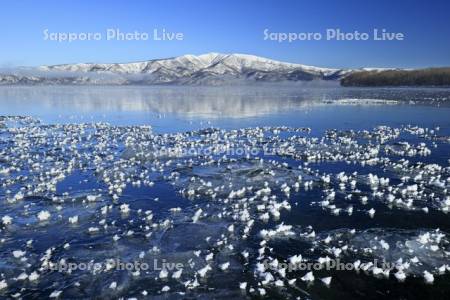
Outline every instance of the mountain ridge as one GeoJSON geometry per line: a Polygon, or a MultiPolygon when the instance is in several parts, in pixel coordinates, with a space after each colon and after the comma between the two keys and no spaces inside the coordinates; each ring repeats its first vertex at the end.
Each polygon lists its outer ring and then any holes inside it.
{"type": "Polygon", "coordinates": [[[286,81],[291,82],[321,80],[338,80],[355,70],[349,69],[324,68],[300,64],[279,61],[254,55],[233,53],[227,54],[213,52],[200,55],[187,54],[182,56],[127,63],[83,63],[42,66],[35,68],[21,69],[8,73],[0,73],[0,84],[115,84],[119,85],[136,84],[150,85],[155,84],[169,84],[192,85],[202,84],[211,85],[219,85],[227,83],[247,82],[281,82],[286,81]]]}

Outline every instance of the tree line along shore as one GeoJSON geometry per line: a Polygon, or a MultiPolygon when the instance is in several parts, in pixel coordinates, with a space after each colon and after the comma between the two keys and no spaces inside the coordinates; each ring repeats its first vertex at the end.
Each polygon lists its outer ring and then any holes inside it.
{"type": "Polygon", "coordinates": [[[431,68],[415,70],[397,70],[369,71],[359,71],[350,74],[341,79],[341,85],[344,86],[450,86],[450,67],[443,68],[431,68]]]}

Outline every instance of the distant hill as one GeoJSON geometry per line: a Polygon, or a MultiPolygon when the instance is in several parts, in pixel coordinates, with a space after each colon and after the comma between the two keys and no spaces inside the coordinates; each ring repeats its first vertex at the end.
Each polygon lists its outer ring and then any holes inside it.
{"type": "Polygon", "coordinates": [[[109,63],[105,64],[93,63],[83,63],[45,66],[0,72],[0,84],[72,84],[79,85],[83,84],[142,85],[169,84],[180,85],[213,85],[261,82],[288,82],[323,80],[335,80],[340,78],[348,71],[340,69],[324,68],[277,61],[257,56],[242,54],[231,54],[209,53],[197,56],[187,55],[164,59],[155,59],[146,61],[129,63],[109,63]]]}
{"type": "Polygon", "coordinates": [[[25,67],[0,70],[0,85],[156,85],[160,84],[175,85],[233,85],[259,83],[290,82],[320,82],[325,81],[339,83],[344,86],[390,86],[413,85],[450,85],[450,68],[444,68],[417,70],[409,70],[378,68],[344,69],[326,68],[283,62],[247,54],[231,54],[210,53],[201,55],[186,55],[169,58],[127,63],[81,63],[33,67],[25,67]]]}
{"type": "Polygon", "coordinates": [[[413,70],[406,70],[396,69],[377,71],[358,71],[350,73],[341,79],[341,85],[344,86],[450,86],[450,68],[446,67],[447,68],[432,68],[413,70]]]}

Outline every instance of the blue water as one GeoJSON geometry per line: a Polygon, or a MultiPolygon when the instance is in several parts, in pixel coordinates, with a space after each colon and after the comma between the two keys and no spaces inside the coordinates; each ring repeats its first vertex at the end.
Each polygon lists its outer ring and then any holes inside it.
{"type": "Polygon", "coordinates": [[[4,87],[0,88],[0,218],[11,217],[0,222],[0,298],[43,299],[56,292],[64,299],[87,298],[190,298],[221,299],[237,298],[304,299],[444,299],[450,290],[448,269],[439,275],[438,268],[449,263],[450,243],[450,221],[445,204],[449,182],[450,124],[450,90],[426,88],[357,88],[290,86],[242,87],[4,87]],[[420,264],[411,263],[406,281],[398,283],[393,270],[387,277],[373,276],[372,271],[313,270],[315,280],[310,283],[301,280],[307,271],[288,272],[284,278],[279,272],[271,272],[274,279],[265,285],[256,265],[264,259],[285,262],[291,256],[301,254],[307,262],[333,255],[332,249],[345,247],[340,257],[345,263],[385,258],[390,262],[420,258],[420,264]],[[109,259],[150,264],[179,263],[184,267],[181,278],[161,278],[160,270],[76,270],[72,272],[46,269],[44,262],[103,263],[109,259]],[[211,145],[233,148],[254,147],[260,150],[254,158],[232,153],[223,159],[222,154],[156,155],[167,148],[208,150],[211,145]],[[273,230],[282,223],[292,226],[293,235],[264,240],[260,230],[273,230]],[[368,173],[390,179],[388,185],[377,184],[376,190],[367,182],[368,173]],[[340,189],[338,175],[341,171],[354,180],[357,188],[351,188],[349,181],[340,189]],[[423,270],[434,273],[434,283],[424,283],[423,270]],[[279,208],[279,218],[271,210],[275,204],[288,203],[290,208],[279,208]],[[431,234],[429,243],[421,245],[416,240],[427,232],[431,234]],[[390,192],[403,201],[399,204],[385,201],[390,192]],[[271,198],[255,194],[266,186],[270,187],[271,198]],[[320,205],[333,190],[335,195],[330,205],[320,205]],[[413,184],[417,184],[418,193],[402,191],[413,184]],[[332,276],[330,287],[323,284],[319,278],[332,276]],[[388,241],[390,247],[384,250],[378,240],[388,241]],[[261,152],[264,147],[287,152],[261,152]],[[415,198],[410,208],[403,206],[409,198],[415,198]],[[428,171],[427,166],[440,165],[440,170],[428,171]],[[200,268],[211,266],[203,278],[200,268]],[[228,196],[246,187],[240,196],[228,196]],[[289,193],[283,192],[284,184],[292,188],[289,193]],[[401,152],[412,148],[418,151],[408,154],[401,152]],[[247,282],[246,289],[238,288],[241,282],[247,282]],[[356,234],[348,236],[349,229],[356,229],[356,234]],[[369,217],[369,209],[375,209],[374,217],[369,217]],[[308,180],[313,184],[310,188],[303,186],[308,180]],[[318,161],[311,158],[316,154],[322,155],[318,161]],[[274,285],[278,278],[284,287],[274,285]],[[248,259],[242,255],[243,250],[249,253],[248,259]],[[379,153],[369,155],[378,146],[379,153]],[[313,231],[316,237],[304,237],[313,231]],[[268,211],[269,220],[261,218],[268,211]],[[298,279],[290,285],[287,279],[298,279]],[[351,206],[354,213],[345,212],[351,206]],[[323,243],[328,236],[333,240],[323,243]],[[70,221],[76,215],[77,222],[70,221]]]}
{"type": "Polygon", "coordinates": [[[369,89],[371,88],[307,87],[265,86],[261,87],[82,87],[37,87],[0,87],[0,106],[2,115],[26,115],[39,118],[48,123],[74,123],[98,121],[110,123],[114,125],[152,125],[157,132],[175,132],[215,126],[226,129],[233,129],[254,126],[308,126],[319,132],[329,128],[346,129],[369,129],[376,125],[389,124],[397,126],[403,124],[415,124],[426,126],[440,124],[445,128],[448,124],[450,89],[415,88],[369,89]],[[400,105],[343,105],[323,104],[324,101],[338,99],[379,99],[400,101],[400,105]]]}

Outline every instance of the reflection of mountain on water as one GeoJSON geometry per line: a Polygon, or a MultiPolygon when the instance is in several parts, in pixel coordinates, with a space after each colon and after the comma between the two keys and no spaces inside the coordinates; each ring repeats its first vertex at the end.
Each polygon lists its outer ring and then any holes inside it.
{"type": "Polygon", "coordinates": [[[75,113],[142,112],[150,112],[164,114],[180,114],[195,117],[205,116],[212,117],[251,117],[296,109],[313,104],[314,100],[322,100],[324,91],[320,89],[304,89],[300,87],[239,87],[235,88],[207,87],[75,87],[43,87],[4,87],[0,89],[0,101],[23,109],[24,113],[31,106],[38,107],[42,110],[55,110],[61,113],[75,113]]]}
{"type": "MultiPolygon", "coordinates": [[[[303,109],[319,105],[327,105],[337,99],[353,99],[354,104],[365,104],[361,99],[385,99],[405,101],[414,101],[418,99],[422,102],[437,103],[441,105],[449,105],[448,89],[420,89],[410,88],[406,89],[398,88],[385,89],[343,88],[332,85],[324,86],[294,85],[272,85],[266,84],[261,86],[219,87],[201,87],[185,86],[181,87],[157,86],[150,87],[132,86],[8,86],[0,87],[0,114],[40,115],[45,114],[61,115],[110,114],[118,113],[124,116],[128,113],[153,114],[174,114],[187,117],[228,118],[234,118],[255,117],[267,114],[273,114],[303,109]]],[[[352,104],[347,100],[340,104],[352,104]]]]}

